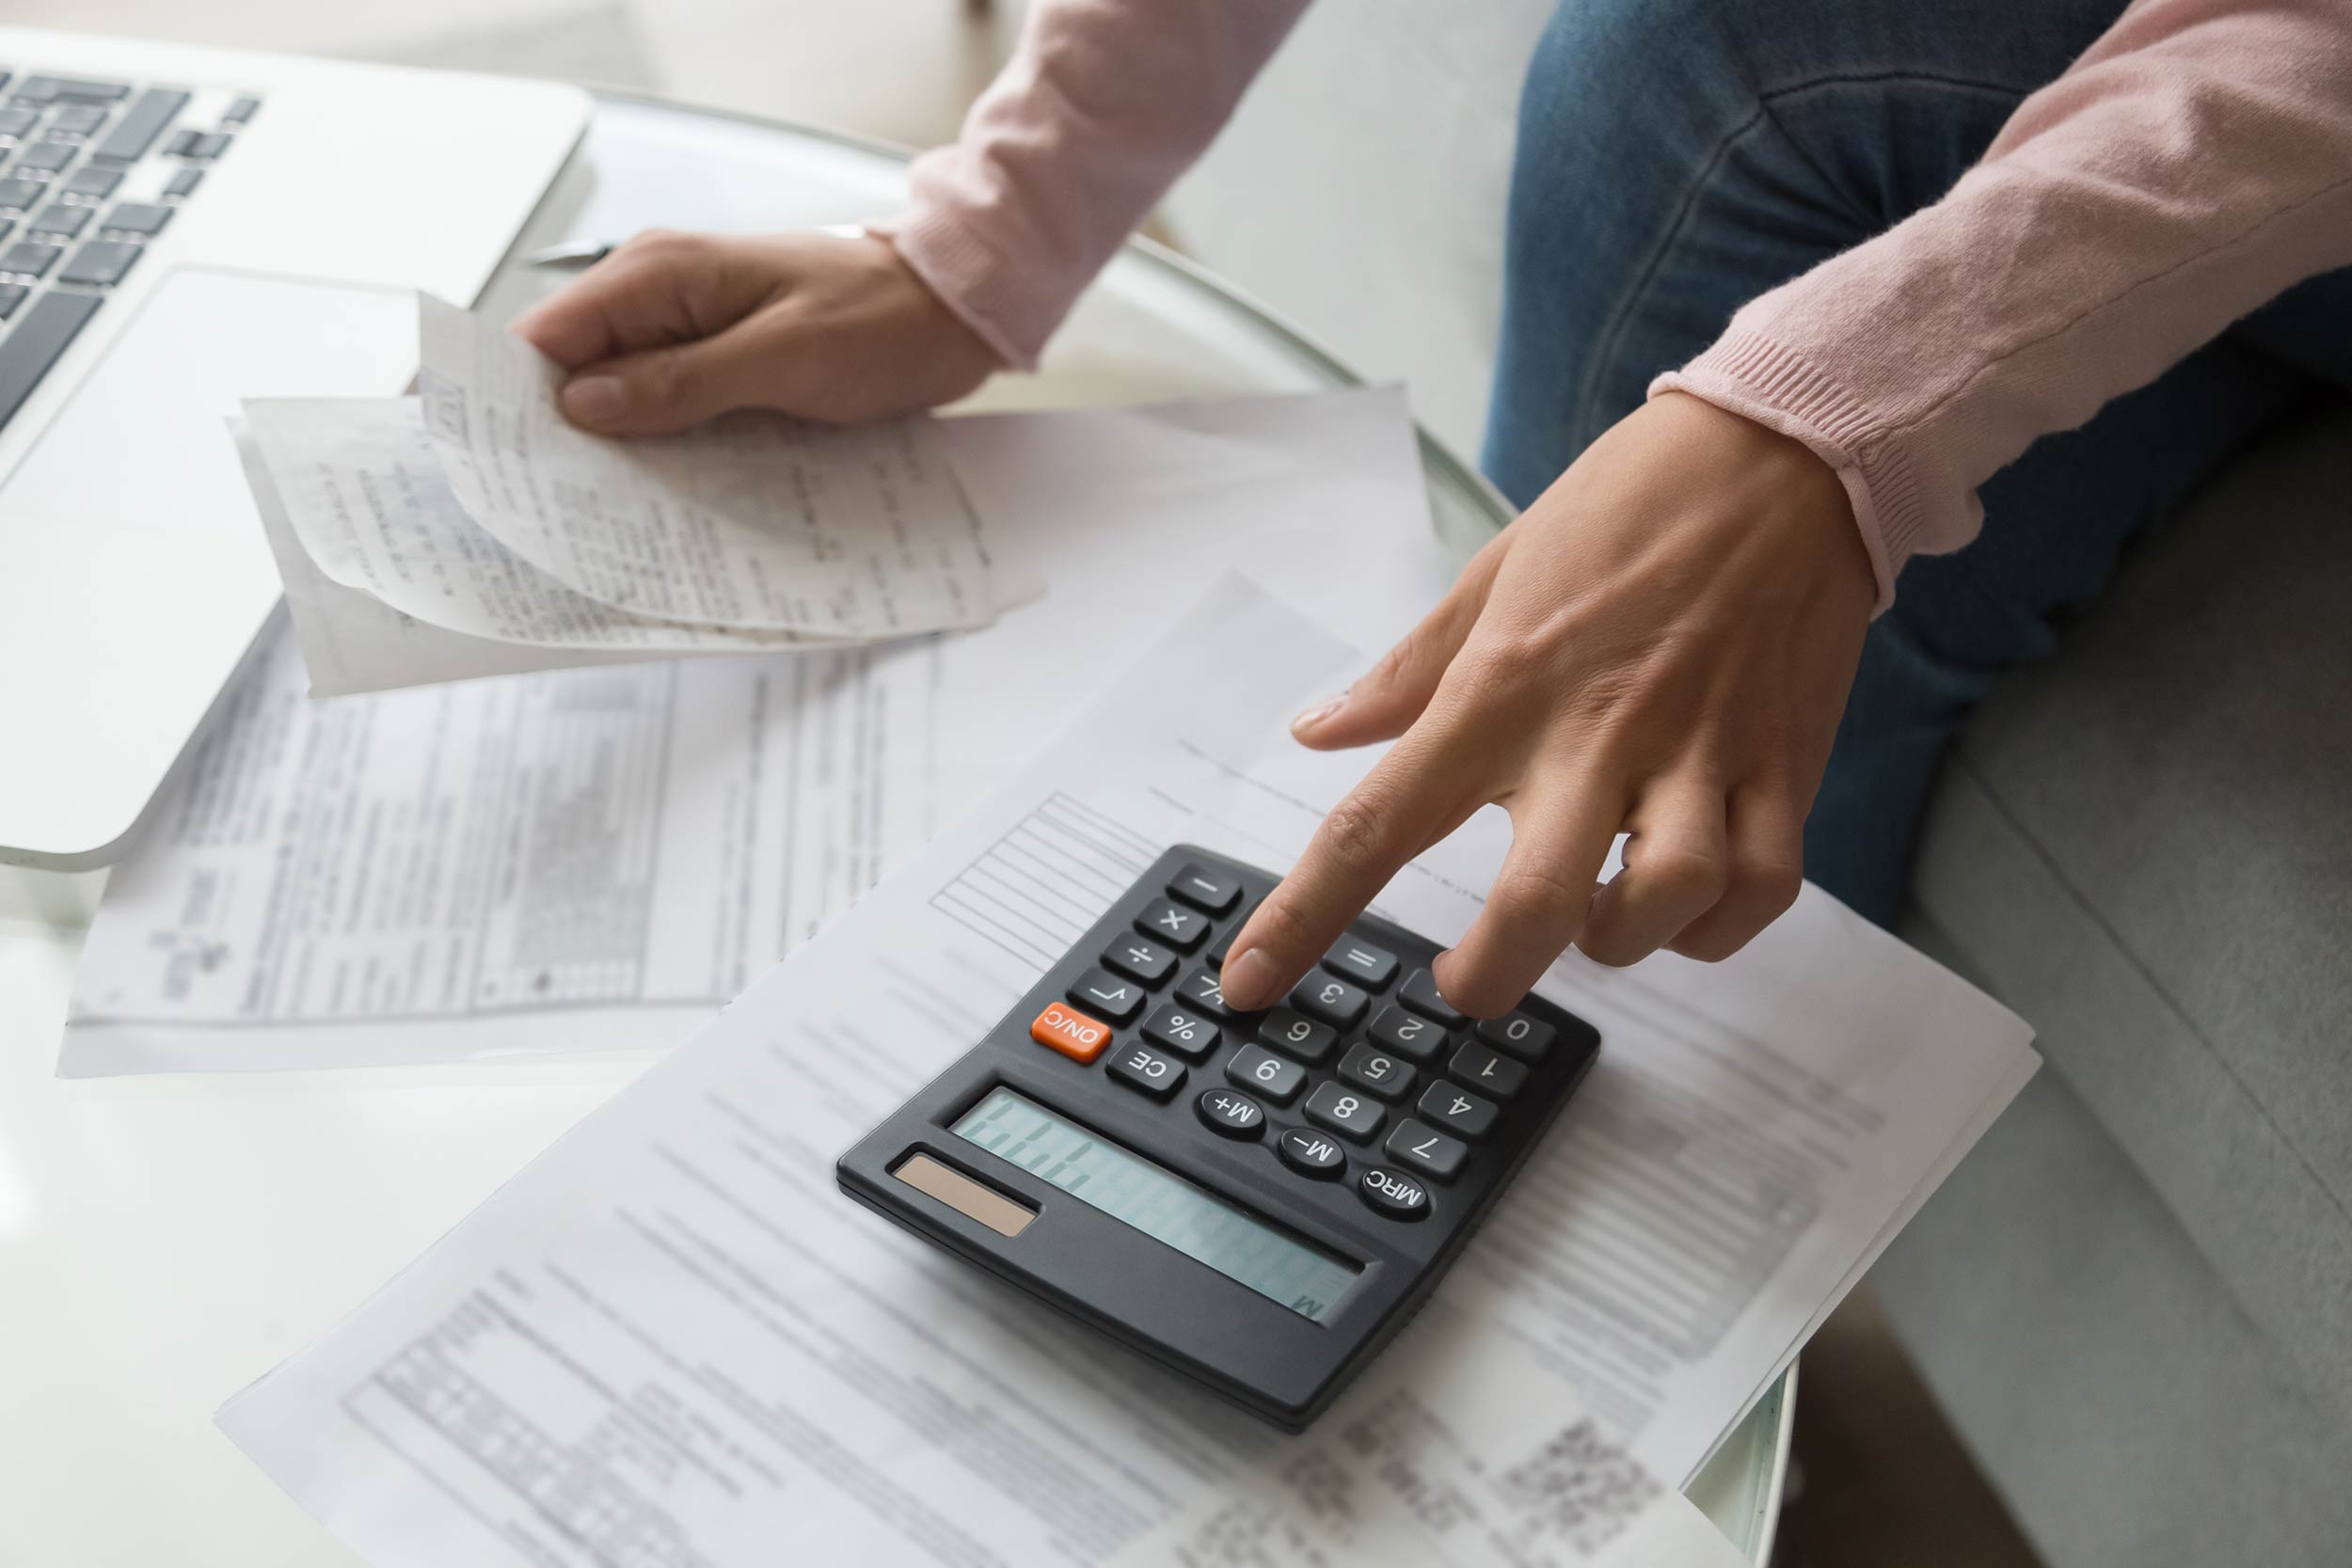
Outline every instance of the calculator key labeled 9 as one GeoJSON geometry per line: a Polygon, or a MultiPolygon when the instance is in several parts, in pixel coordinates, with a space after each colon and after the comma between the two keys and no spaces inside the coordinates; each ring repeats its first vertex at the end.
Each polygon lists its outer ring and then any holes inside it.
{"type": "Polygon", "coordinates": [[[1303,1089],[1307,1076],[1303,1067],[1254,1045],[1243,1046],[1227,1063],[1226,1075],[1230,1082],[1278,1104],[1288,1104],[1303,1089]]]}
{"type": "Polygon", "coordinates": [[[1310,1066],[1322,1064],[1337,1042],[1338,1036],[1330,1027],[1314,1022],[1288,1008],[1278,1008],[1269,1012],[1260,1023],[1257,1034],[1260,1042],[1310,1066]]]}
{"type": "Polygon", "coordinates": [[[1103,1052],[1113,1036],[1110,1026],[1058,1002],[1049,1005],[1030,1025],[1031,1039],[1083,1063],[1091,1064],[1103,1052]]]}
{"type": "Polygon", "coordinates": [[[1184,1081],[1186,1070],[1183,1064],[1173,1058],[1141,1046],[1132,1044],[1121,1047],[1111,1054],[1108,1070],[1113,1079],[1163,1101],[1172,1097],[1184,1081]]]}

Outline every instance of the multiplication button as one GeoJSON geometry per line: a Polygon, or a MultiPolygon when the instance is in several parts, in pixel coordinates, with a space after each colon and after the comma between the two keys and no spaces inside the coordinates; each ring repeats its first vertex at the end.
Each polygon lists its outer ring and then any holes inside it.
{"type": "Polygon", "coordinates": [[[1134,920],[1134,929],[1188,954],[1198,946],[1210,928],[1210,920],[1196,911],[1172,902],[1163,902],[1148,908],[1134,920]]]}

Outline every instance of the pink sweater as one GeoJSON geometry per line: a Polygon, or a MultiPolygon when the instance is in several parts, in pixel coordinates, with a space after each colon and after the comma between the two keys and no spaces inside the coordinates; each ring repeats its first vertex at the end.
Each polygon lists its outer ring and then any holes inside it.
{"type": "MultiPolygon", "coordinates": [[[[1981,161],[1940,202],[1740,309],[1714,346],[1650,388],[1688,391],[1802,440],[1840,472],[1877,571],[1883,610],[1909,556],[1958,549],[1982,522],[1975,489],[2041,435],[2079,425],[2107,400],[2143,384],[2297,279],[2352,263],[2352,0],[2138,0],[2066,73],[2023,102],[1981,161]]],[[[913,207],[896,232],[905,259],[1009,365],[1026,369],[1083,288],[1184,168],[1205,149],[1307,0],[1037,0],[1016,57],[973,109],[960,140],[914,165],[913,207]]]]}

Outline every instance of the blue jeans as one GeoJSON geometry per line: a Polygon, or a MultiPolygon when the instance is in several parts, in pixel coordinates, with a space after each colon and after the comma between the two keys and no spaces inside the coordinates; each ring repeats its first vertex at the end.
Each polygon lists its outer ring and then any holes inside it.
{"type": "MultiPolygon", "coordinates": [[[[1509,220],[1502,341],[1484,463],[1498,486],[1523,508],[1597,435],[1642,402],[1648,380],[1705,349],[1739,305],[1936,201],[1983,150],[2021,99],[2062,71],[2123,9],[2117,0],[1564,0],[1534,54],[1521,110],[1509,220]]],[[[2049,652],[2064,624],[2104,590],[2127,545],[2255,436],[2352,373],[2352,271],[2304,283],[2079,429],[2043,438],[1983,487],[1984,531],[1957,554],[1915,559],[1899,578],[1896,605],[1873,625],[1804,840],[1808,877],[1882,925],[1896,915],[1919,816],[1948,738],[2002,670],[2049,652]]]]}

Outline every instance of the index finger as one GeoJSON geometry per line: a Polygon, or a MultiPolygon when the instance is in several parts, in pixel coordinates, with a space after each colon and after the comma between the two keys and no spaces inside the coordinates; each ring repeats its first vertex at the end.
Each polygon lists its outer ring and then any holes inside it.
{"type": "Polygon", "coordinates": [[[626,243],[517,319],[511,329],[568,371],[640,350],[700,339],[728,323],[698,318],[696,293],[716,293],[710,274],[718,269],[717,245],[707,236],[651,230],[626,243]]]}
{"type": "Polygon", "coordinates": [[[1459,768],[1445,768],[1435,728],[1416,726],[1324,818],[1296,864],[1253,912],[1229,950],[1220,975],[1227,1003],[1245,1011],[1271,1006],[1308,972],[1408,860],[1468,816],[1484,800],[1459,768]]]}

